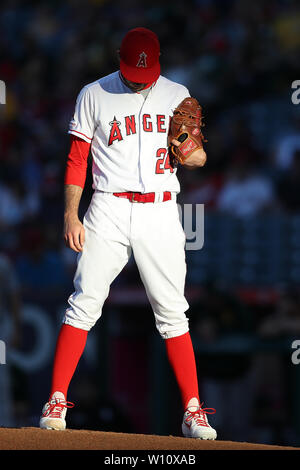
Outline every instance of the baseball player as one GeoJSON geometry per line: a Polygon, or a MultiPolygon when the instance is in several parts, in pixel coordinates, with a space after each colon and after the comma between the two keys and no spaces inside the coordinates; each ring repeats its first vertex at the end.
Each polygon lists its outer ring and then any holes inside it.
{"type": "MultiPolygon", "coordinates": [[[[185,253],[185,235],[180,221],[176,200],[180,187],[176,174],[176,167],[170,162],[168,139],[169,122],[177,105],[190,96],[187,88],[160,75],[160,45],[156,34],[145,28],[134,28],[124,36],[119,52],[120,69],[84,87],[78,95],[73,118],[70,123],[71,144],[66,167],[65,186],[64,236],[67,245],[78,254],[73,293],[68,300],[69,306],[66,311],[57,341],[49,400],[44,406],[40,420],[40,428],[61,430],[66,428],[66,411],[75,405],[67,400],[68,387],[84,349],[89,331],[101,316],[103,305],[109,293],[110,286],[133,254],[154,315],[156,328],[165,342],[167,356],[175,375],[182,398],[183,412],[182,432],[184,436],[205,439],[216,439],[216,432],[208,423],[207,414],[216,411],[202,407],[199,397],[196,366],[186,313],[189,306],[184,295],[186,270],[185,253]],[[82,224],[78,217],[78,209],[85,182],[89,150],[92,155],[93,195],[82,224]]],[[[206,153],[200,148],[188,157],[184,165],[191,169],[203,166],[206,160],[206,153]]],[[[174,149],[182,145],[178,139],[171,139],[174,149]]]]}

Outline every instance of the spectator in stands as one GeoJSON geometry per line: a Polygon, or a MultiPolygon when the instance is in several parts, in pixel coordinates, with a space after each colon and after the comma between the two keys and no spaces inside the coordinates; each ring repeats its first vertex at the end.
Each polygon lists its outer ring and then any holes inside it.
{"type": "Polygon", "coordinates": [[[35,205],[31,199],[29,195],[28,196],[24,194],[24,188],[21,182],[16,181],[8,185],[0,184],[0,198],[1,202],[0,207],[0,226],[5,227],[11,228],[20,224],[25,220],[29,218],[35,211],[35,205]]]}
{"type": "Polygon", "coordinates": [[[252,367],[251,352],[243,348],[246,340],[253,331],[253,323],[249,310],[241,303],[237,297],[228,290],[213,284],[206,286],[199,304],[190,310],[191,327],[199,343],[199,349],[196,348],[197,365],[199,372],[201,392],[208,406],[213,403],[218,412],[210,418],[222,439],[237,440],[246,440],[250,437],[253,398],[252,387],[252,367]]]}
{"type": "Polygon", "coordinates": [[[261,337],[266,338],[272,338],[293,337],[300,334],[300,298],[299,293],[296,288],[295,290],[288,289],[283,291],[276,306],[275,311],[261,322],[258,332],[261,337]]]}
{"type": "Polygon", "coordinates": [[[300,147],[293,155],[291,164],[288,170],[287,170],[282,174],[277,183],[276,187],[279,201],[283,210],[294,213],[300,211],[300,147]]]}
{"type": "Polygon", "coordinates": [[[274,163],[275,169],[282,172],[287,171],[291,168],[293,164],[293,160],[296,153],[300,151],[300,118],[298,118],[293,120],[293,123],[288,131],[284,135],[279,137],[279,139],[275,139],[275,143],[276,147],[274,154],[274,163]]]}
{"type": "Polygon", "coordinates": [[[69,285],[69,277],[67,273],[63,257],[57,246],[51,246],[47,238],[49,227],[40,228],[28,225],[30,227],[24,227],[22,234],[22,240],[20,253],[16,260],[16,268],[18,276],[22,281],[22,295],[24,299],[49,304],[53,302],[61,301],[69,285]]]}
{"type": "Polygon", "coordinates": [[[262,212],[265,210],[270,209],[275,206],[275,195],[272,181],[266,176],[260,173],[249,161],[241,159],[232,162],[232,168],[228,170],[227,178],[220,192],[217,203],[217,208],[221,211],[226,212],[233,216],[240,217],[250,217],[262,212]]]}
{"type": "Polygon", "coordinates": [[[254,360],[254,379],[256,400],[256,404],[255,408],[257,412],[256,420],[258,425],[262,428],[269,429],[268,443],[274,439],[279,443],[285,444],[289,435],[294,434],[291,430],[294,424],[293,417],[293,409],[295,402],[292,391],[294,382],[292,367],[291,355],[293,351],[290,347],[293,339],[299,338],[300,332],[300,298],[298,288],[286,287],[281,293],[273,311],[260,321],[257,330],[258,337],[272,345],[273,341],[273,348],[271,347],[265,351],[256,353],[254,360]],[[285,342],[280,343],[280,340],[289,340],[288,349],[285,342]]]}

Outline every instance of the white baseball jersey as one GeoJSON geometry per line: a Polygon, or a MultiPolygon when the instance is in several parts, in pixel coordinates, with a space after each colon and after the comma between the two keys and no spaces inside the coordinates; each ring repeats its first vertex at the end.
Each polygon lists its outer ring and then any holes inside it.
{"type": "Polygon", "coordinates": [[[175,108],[182,100],[190,95],[186,87],[160,76],[145,98],[142,93],[133,92],[121,80],[119,70],[85,86],[78,95],[73,118],[70,123],[69,133],[79,137],[91,144],[91,151],[93,159],[93,189],[105,192],[121,192],[130,191],[146,193],[153,192],[169,191],[179,193],[180,187],[175,170],[170,165],[167,144],[167,137],[170,118],[175,108]]]}

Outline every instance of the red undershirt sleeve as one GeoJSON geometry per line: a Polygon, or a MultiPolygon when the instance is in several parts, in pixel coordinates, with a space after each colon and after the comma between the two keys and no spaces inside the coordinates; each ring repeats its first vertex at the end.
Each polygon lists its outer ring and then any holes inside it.
{"type": "Polygon", "coordinates": [[[67,159],[64,184],[71,184],[79,186],[84,188],[86,177],[89,152],[91,144],[83,140],[76,136],[71,135],[71,141],[70,150],[67,159]]]}

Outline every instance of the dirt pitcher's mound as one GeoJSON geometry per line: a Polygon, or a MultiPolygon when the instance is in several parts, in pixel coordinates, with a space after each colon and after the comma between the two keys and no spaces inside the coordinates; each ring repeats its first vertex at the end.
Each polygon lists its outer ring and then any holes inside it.
{"type": "Polygon", "coordinates": [[[224,441],[205,441],[180,437],[120,433],[80,430],[70,430],[60,431],[42,430],[38,428],[27,427],[29,428],[0,428],[0,450],[223,450],[299,450],[299,448],[293,447],[285,447],[281,446],[224,441]]]}

